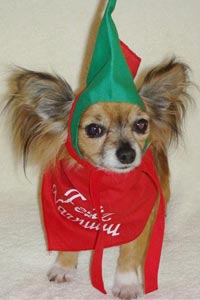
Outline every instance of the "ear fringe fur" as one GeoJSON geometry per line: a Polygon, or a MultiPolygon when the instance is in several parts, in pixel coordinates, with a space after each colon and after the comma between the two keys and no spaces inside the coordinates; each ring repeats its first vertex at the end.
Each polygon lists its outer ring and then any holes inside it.
{"type": "Polygon", "coordinates": [[[145,77],[142,85],[140,89],[140,94],[144,101],[146,106],[147,112],[150,116],[151,120],[152,145],[156,143],[158,147],[165,149],[167,145],[174,141],[178,144],[179,137],[182,136],[182,126],[188,106],[191,103],[192,99],[188,92],[188,89],[191,85],[188,74],[190,70],[186,64],[179,62],[176,58],[172,58],[171,60],[156,67],[149,71],[145,77]]]}
{"type": "Polygon", "coordinates": [[[71,88],[66,81],[57,76],[53,76],[46,73],[35,72],[19,68],[16,68],[9,79],[9,95],[10,97],[4,110],[9,114],[9,121],[15,153],[17,158],[22,158],[25,170],[27,163],[36,164],[43,167],[52,162],[60,155],[64,148],[63,146],[67,137],[67,125],[68,115],[74,96],[71,88]]]}

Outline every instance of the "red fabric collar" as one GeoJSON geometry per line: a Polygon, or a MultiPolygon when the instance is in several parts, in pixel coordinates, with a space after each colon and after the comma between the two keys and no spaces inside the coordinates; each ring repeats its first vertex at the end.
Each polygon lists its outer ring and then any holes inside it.
{"type": "Polygon", "coordinates": [[[145,288],[146,293],[157,289],[157,276],[162,245],[164,228],[165,205],[157,175],[155,170],[152,153],[149,148],[144,156],[140,166],[127,174],[118,174],[106,172],[92,167],[84,166],[80,168],[69,168],[65,160],[58,161],[55,170],[47,170],[44,176],[42,190],[42,203],[48,250],[69,251],[78,251],[82,250],[95,249],[91,269],[91,277],[92,283],[96,288],[105,293],[102,275],[102,257],[104,248],[118,245],[129,242],[135,239],[140,235],[144,228],[152,210],[156,202],[158,193],[161,194],[157,217],[153,229],[148,249],[144,268],[145,288]]]}

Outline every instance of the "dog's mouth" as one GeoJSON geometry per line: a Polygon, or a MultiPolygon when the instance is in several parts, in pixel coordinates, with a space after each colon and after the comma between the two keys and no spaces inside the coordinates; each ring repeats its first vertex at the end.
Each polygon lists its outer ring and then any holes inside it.
{"type": "Polygon", "coordinates": [[[129,165],[123,166],[107,166],[106,169],[116,173],[126,173],[131,171],[137,166],[133,164],[129,165]]]}
{"type": "Polygon", "coordinates": [[[117,165],[119,164],[113,165],[104,164],[97,166],[101,169],[112,172],[117,173],[127,173],[131,171],[139,165],[139,162],[136,166],[136,164],[134,164],[123,166],[117,165]]]}
{"type": "Polygon", "coordinates": [[[132,169],[134,167],[130,166],[121,166],[123,167],[118,167],[115,169],[123,170],[132,169]]]}

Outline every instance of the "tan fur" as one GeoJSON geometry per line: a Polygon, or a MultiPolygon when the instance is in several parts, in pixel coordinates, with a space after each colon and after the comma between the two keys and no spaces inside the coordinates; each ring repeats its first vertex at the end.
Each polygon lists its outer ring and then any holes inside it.
{"type": "Polygon", "coordinates": [[[119,255],[117,270],[123,273],[126,272],[132,271],[134,270],[137,274],[140,267],[141,266],[143,266],[145,255],[147,248],[150,236],[151,231],[156,215],[159,199],[159,195],[158,197],[158,201],[156,201],[156,204],[152,211],[147,223],[142,233],[137,239],[132,242],[125,244],[120,247],[120,257],[119,255]]]}
{"type": "MultiPolygon", "coordinates": [[[[80,122],[78,137],[78,144],[82,156],[93,164],[100,168],[107,169],[104,160],[104,154],[119,147],[120,142],[127,141],[132,145],[138,145],[141,152],[147,136],[150,136],[151,145],[158,174],[167,204],[170,197],[170,175],[168,163],[168,147],[173,140],[177,141],[181,133],[181,126],[190,98],[187,92],[187,88],[190,83],[188,79],[188,66],[173,59],[154,68],[146,76],[139,91],[146,107],[146,112],[142,111],[138,106],[126,103],[99,103],[88,108],[84,113],[80,122]],[[90,123],[98,123],[106,128],[106,134],[97,139],[92,139],[87,136],[85,129],[90,123]],[[144,135],[138,135],[133,130],[133,122],[140,118],[144,118],[149,121],[149,126],[144,135]]],[[[38,164],[41,169],[54,164],[55,160],[65,158],[71,165],[76,163],[69,155],[65,146],[67,135],[67,128],[68,114],[74,97],[70,87],[63,79],[48,74],[19,69],[14,72],[10,80],[9,92],[10,96],[6,109],[9,113],[15,151],[19,157],[23,157],[24,167],[29,163],[38,164]]],[[[138,267],[143,265],[152,226],[155,219],[157,208],[157,203],[151,214],[143,232],[135,241],[121,246],[117,270],[122,273],[130,271],[138,272],[138,267]]],[[[78,253],[66,252],[59,252],[57,262],[62,270],[58,277],[56,266],[50,273],[49,279],[58,282],[66,281],[65,276],[66,269],[76,268],[78,253]]],[[[116,296],[123,298],[123,293],[117,292],[116,296]]],[[[130,294],[126,294],[125,298],[131,298],[130,294]]]]}
{"type": "Polygon", "coordinates": [[[58,253],[57,262],[65,268],[76,268],[78,261],[78,253],[76,252],[60,252],[58,253]]]}

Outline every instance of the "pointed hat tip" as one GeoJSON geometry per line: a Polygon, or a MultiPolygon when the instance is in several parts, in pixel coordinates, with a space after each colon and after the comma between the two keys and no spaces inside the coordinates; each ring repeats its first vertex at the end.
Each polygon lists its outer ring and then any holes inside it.
{"type": "Polygon", "coordinates": [[[107,8],[106,9],[105,13],[109,13],[108,12],[111,14],[115,8],[117,0],[108,0],[107,8]]]}

